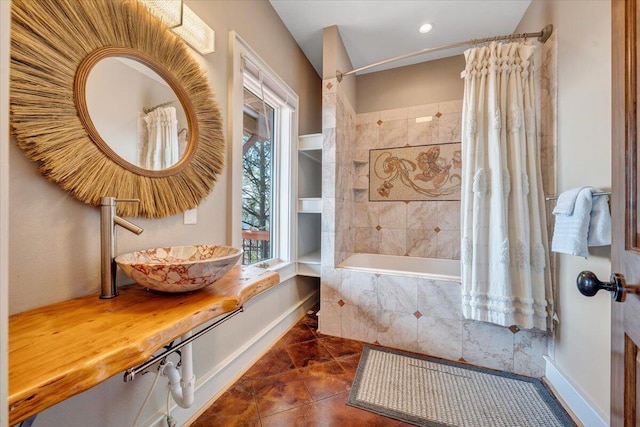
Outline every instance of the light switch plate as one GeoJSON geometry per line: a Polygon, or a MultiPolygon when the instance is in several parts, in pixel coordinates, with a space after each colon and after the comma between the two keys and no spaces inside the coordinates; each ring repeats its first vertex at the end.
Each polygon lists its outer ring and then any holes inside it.
{"type": "Polygon", "coordinates": [[[184,214],[184,224],[186,225],[190,225],[197,224],[197,208],[193,208],[193,209],[185,211],[184,214]]]}

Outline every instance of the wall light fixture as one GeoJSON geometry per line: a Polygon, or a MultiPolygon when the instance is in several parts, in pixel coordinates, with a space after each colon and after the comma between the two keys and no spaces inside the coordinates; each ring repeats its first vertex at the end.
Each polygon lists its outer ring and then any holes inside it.
{"type": "Polygon", "coordinates": [[[215,33],[194,11],[184,4],[183,0],[137,0],[141,3],[155,16],[162,20],[173,32],[179,36],[190,46],[201,54],[204,55],[215,51],[215,33]]]}
{"type": "Polygon", "coordinates": [[[182,24],[182,0],[138,0],[138,2],[142,4],[155,16],[162,20],[164,24],[171,28],[175,27],[182,24]]]}
{"type": "Polygon", "coordinates": [[[200,53],[204,55],[215,51],[215,32],[194,12],[187,6],[183,4],[182,13],[182,24],[171,29],[178,35],[188,44],[200,53]]]}

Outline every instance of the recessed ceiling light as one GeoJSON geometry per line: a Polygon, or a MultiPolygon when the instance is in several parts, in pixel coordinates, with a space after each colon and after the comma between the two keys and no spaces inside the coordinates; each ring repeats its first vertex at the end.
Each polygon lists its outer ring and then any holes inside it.
{"type": "Polygon", "coordinates": [[[422,33],[427,33],[432,30],[433,26],[433,25],[429,23],[425,23],[419,28],[419,32],[422,33]]]}

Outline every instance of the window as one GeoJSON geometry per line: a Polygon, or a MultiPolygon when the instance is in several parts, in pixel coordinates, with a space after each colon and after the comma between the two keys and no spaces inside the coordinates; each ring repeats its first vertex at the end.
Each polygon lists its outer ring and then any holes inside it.
{"type": "MultiPolygon", "coordinates": [[[[295,274],[295,264],[291,264],[293,248],[293,232],[295,224],[294,205],[294,184],[292,174],[295,158],[292,154],[297,140],[297,109],[298,97],[286,84],[238,35],[232,32],[233,69],[231,74],[232,88],[229,98],[230,115],[229,113],[231,156],[230,163],[232,179],[231,210],[231,245],[244,248],[243,264],[267,265],[271,268],[293,268],[295,274]]],[[[288,276],[280,271],[282,281],[288,276]]]]}
{"type": "Polygon", "coordinates": [[[272,134],[274,127],[274,109],[260,98],[245,88],[244,93],[243,116],[243,131],[242,148],[243,152],[242,167],[242,232],[243,264],[251,264],[271,259],[273,238],[272,234],[271,219],[273,164],[273,141],[272,134]]]}

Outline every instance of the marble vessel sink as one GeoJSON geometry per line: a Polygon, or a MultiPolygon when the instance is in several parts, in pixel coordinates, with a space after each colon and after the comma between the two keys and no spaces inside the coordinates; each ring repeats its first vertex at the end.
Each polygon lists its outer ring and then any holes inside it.
{"type": "Polygon", "coordinates": [[[116,257],[115,261],[125,273],[139,284],[153,290],[173,293],[194,291],[210,285],[225,275],[237,262],[243,253],[241,249],[228,246],[206,245],[194,245],[148,249],[125,254],[116,257]]]}

